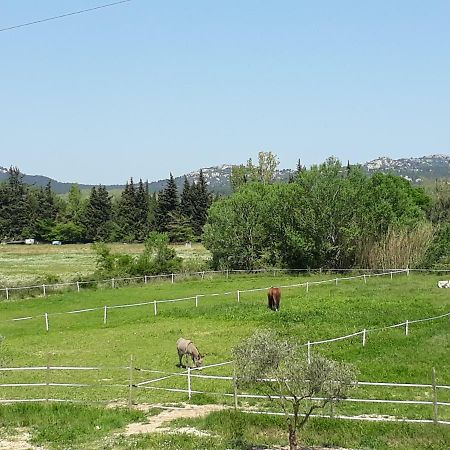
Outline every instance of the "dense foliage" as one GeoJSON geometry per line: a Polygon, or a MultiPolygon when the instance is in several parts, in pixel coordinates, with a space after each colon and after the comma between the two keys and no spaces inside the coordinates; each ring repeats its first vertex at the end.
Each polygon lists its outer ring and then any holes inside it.
{"type": "Polygon", "coordinates": [[[103,185],[92,187],[88,198],[84,199],[78,185],[73,185],[67,198],[58,197],[53,193],[50,182],[45,188],[36,188],[23,183],[22,176],[17,168],[10,168],[8,181],[0,184],[0,238],[4,241],[22,241],[30,237],[40,242],[58,240],[65,243],[82,242],[144,242],[151,231],[158,231],[167,233],[171,242],[180,242],[200,239],[212,199],[201,171],[197,182],[190,184],[186,179],[181,201],[172,174],[165,189],[157,195],[148,193],[148,184],[140,180],[136,185],[131,178],[119,197],[114,199],[103,185]]]}
{"type": "MultiPolygon", "coordinates": [[[[378,173],[369,178],[357,167],[343,168],[338,160],[330,157],[326,162],[309,170],[299,170],[295,178],[286,184],[277,183],[271,184],[256,182],[242,184],[233,195],[212,205],[205,228],[204,243],[212,252],[214,266],[252,269],[267,265],[296,268],[309,267],[347,268],[357,265],[379,265],[380,261],[373,261],[369,258],[373,249],[393,230],[413,230],[427,222],[427,213],[430,209],[431,199],[422,188],[413,187],[408,181],[395,175],[378,173]]],[[[409,233],[405,245],[416,248],[418,244],[413,241],[417,234],[409,233]]],[[[416,263],[418,258],[411,258],[405,263],[416,263]]]]}

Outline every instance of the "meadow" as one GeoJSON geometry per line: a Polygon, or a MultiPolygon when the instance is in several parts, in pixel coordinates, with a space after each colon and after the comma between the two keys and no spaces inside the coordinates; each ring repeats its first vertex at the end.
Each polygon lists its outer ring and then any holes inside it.
{"type": "MultiPolygon", "coordinates": [[[[29,285],[39,283],[49,283],[71,281],[92,276],[96,269],[96,254],[91,244],[68,244],[60,246],[55,246],[47,244],[40,244],[36,245],[0,245],[0,286],[8,287],[29,285]]],[[[200,244],[192,244],[191,248],[184,245],[174,245],[177,255],[187,261],[193,261],[198,260],[203,261],[209,259],[209,252],[200,244]]],[[[134,255],[142,253],[145,244],[137,244],[112,243],[108,245],[113,253],[120,253],[134,255]]]]}
{"type": "MultiPolygon", "coordinates": [[[[93,371],[54,371],[0,372],[1,383],[67,382],[88,384],[93,386],[67,388],[56,386],[0,388],[0,398],[60,398],[92,403],[113,401],[126,404],[129,398],[130,363],[136,368],[182,374],[174,345],[180,335],[192,339],[203,353],[207,353],[205,364],[213,364],[231,360],[231,347],[258,328],[271,328],[286,336],[303,343],[349,334],[353,332],[444,314],[450,311],[450,298],[447,290],[436,289],[437,275],[411,273],[409,277],[404,273],[393,276],[369,278],[366,285],[361,279],[311,287],[308,292],[302,287],[284,289],[280,313],[267,310],[265,291],[242,293],[238,304],[235,291],[331,278],[326,274],[294,276],[237,275],[182,281],[174,283],[162,282],[116,289],[103,289],[57,294],[45,297],[0,302],[0,332],[5,338],[3,345],[3,366],[94,366],[102,369],[93,371]],[[200,297],[197,308],[194,301],[159,304],[156,317],[152,305],[109,310],[106,325],[102,310],[67,315],[66,311],[226,292],[232,294],[200,297]],[[43,313],[49,313],[49,332],[45,330],[43,313]],[[23,315],[35,318],[22,321],[10,321],[23,315]]],[[[77,435],[78,448],[170,448],[247,448],[285,443],[286,439],[282,418],[245,415],[230,411],[216,412],[204,419],[181,420],[171,425],[177,427],[188,424],[211,433],[212,437],[179,437],[172,435],[152,435],[141,437],[104,440],[115,427],[120,428],[137,417],[118,409],[116,422],[104,417],[104,408],[92,406],[42,404],[31,407],[12,405],[0,407],[0,417],[17,417],[4,420],[3,426],[13,428],[21,418],[34,430],[34,441],[56,448],[70,448],[69,442],[77,435]],[[83,408],[98,416],[97,422],[111,424],[91,435],[80,425],[83,408]],[[72,437],[61,435],[60,416],[69,418],[73,428],[72,437]],[[239,433],[230,431],[229,421],[239,433]],[[16,414],[7,414],[14,407],[16,414]]],[[[436,370],[437,384],[450,385],[448,318],[410,325],[407,337],[404,327],[368,333],[365,348],[361,344],[361,336],[313,347],[317,351],[338,360],[353,362],[359,371],[358,381],[417,383],[430,384],[432,367],[436,370]]],[[[334,419],[312,419],[302,439],[311,445],[336,445],[357,448],[447,448],[450,429],[445,425],[422,424],[345,422],[334,419]]],[[[413,418],[433,418],[431,405],[341,403],[334,407],[334,414],[367,414],[413,418]]],[[[360,386],[351,395],[356,398],[431,400],[431,389],[393,388],[360,386]]],[[[191,402],[233,404],[233,399],[215,394],[233,391],[230,381],[193,378],[192,389],[210,393],[193,394],[191,402]]],[[[131,397],[135,403],[160,404],[187,402],[187,393],[135,388],[131,397]]],[[[186,389],[186,377],[179,376],[166,379],[151,386],[186,389]]],[[[158,377],[155,373],[133,370],[131,383],[136,384],[158,377]]],[[[274,403],[242,399],[240,406],[277,409],[274,403]]],[[[231,375],[232,365],[208,369],[208,374],[231,375]]],[[[439,407],[439,420],[450,420],[450,408],[439,407]]],[[[450,402],[450,390],[439,390],[439,402],[450,402]]]]}

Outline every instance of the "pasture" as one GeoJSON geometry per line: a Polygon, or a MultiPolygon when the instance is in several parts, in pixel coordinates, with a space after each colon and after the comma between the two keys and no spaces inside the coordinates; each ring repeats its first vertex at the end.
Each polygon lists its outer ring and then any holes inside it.
{"type": "MultiPolygon", "coordinates": [[[[54,246],[47,244],[40,244],[36,245],[0,245],[0,286],[14,287],[41,282],[69,281],[79,278],[86,278],[93,274],[96,268],[96,255],[91,244],[67,244],[60,246],[54,246]]],[[[192,260],[204,260],[209,258],[209,252],[200,244],[193,244],[190,248],[180,244],[173,246],[180,257],[187,261],[192,260]]],[[[134,255],[142,253],[145,244],[128,244],[114,243],[108,245],[114,253],[120,253],[134,255]]]]}
{"type": "MultiPolygon", "coordinates": [[[[6,338],[3,344],[3,366],[81,366],[102,368],[89,371],[53,371],[0,372],[0,384],[43,382],[44,386],[0,387],[0,398],[53,398],[86,401],[128,401],[130,375],[133,385],[157,378],[157,374],[127,367],[181,374],[175,343],[182,336],[193,340],[202,353],[208,353],[204,364],[213,364],[231,360],[231,347],[258,328],[267,327],[302,343],[346,335],[364,329],[376,328],[412,320],[441,315],[450,311],[449,291],[435,288],[440,276],[411,273],[385,277],[370,278],[366,285],[361,279],[311,287],[308,292],[302,287],[283,289],[280,312],[267,309],[267,298],[265,291],[242,293],[237,303],[235,291],[275,285],[285,285],[330,278],[327,274],[304,276],[244,276],[218,277],[171,283],[164,282],[117,289],[71,292],[38,298],[0,303],[0,334],[6,338]],[[201,297],[196,308],[194,300],[160,304],[155,317],[152,304],[109,310],[106,325],[101,309],[72,315],[65,312],[74,310],[227,292],[233,294],[201,297]],[[90,387],[65,387],[44,385],[51,382],[87,383],[90,387]],[[44,312],[49,313],[49,332],[45,331],[44,312]],[[9,319],[25,316],[36,318],[14,322],[9,319]]],[[[437,384],[450,385],[449,320],[443,319],[412,324],[406,336],[404,327],[368,333],[365,347],[361,343],[361,336],[313,347],[313,351],[318,351],[335,359],[351,362],[359,369],[359,381],[431,384],[432,367],[436,370],[437,384]]],[[[446,425],[344,422],[334,419],[313,419],[305,434],[306,441],[312,444],[378,448],[445,448],[450,436],[450,427],[446,425]],[[419,446],[414,447],[405,434],[415,436],[419,446]]],[[[191,425],[213,432],[217,437],[184,439],[172,436],[152,436],[111,441],[108,448],[220,448],[229,448],[233,439],[260,445],[282,444],[286,441],[281,417],[234,415],[226,411],[212,414],[210,418],[188,420],[191,425]],[[229,436],[229,427],[223,425],[228,419],[241,424],[242,437],[229,436]]],[[[433,418],[433,407],[425,404],[381,404],[341,403],[334,408],[333,414],[367,414],[414,418],[433,418]]],[[[359,386],[352,396],[359,398],[419,400],[431,400],[431,389],[394,388],[359,386]]],[[[193,394],[191,402],[233,404],[233,399],[216,394],[233,391],[229,381],[192,378],[192,388],[209,394],[193,394]]],[[[187,393],[142,388],[132,389],[132,400],[136,403],[159,404],[187,402],[187,393]]],[[[186,376],[170,377],[150,387],[186,389],[186,376]]],[[[276,409],[276,404],[258,400],[242,399],[241,406],[276,409]]],[[[213,375],[232,375],[232,365],[209,369],[207,373],[213,375]]],[[[439,420],[450,421],[450,407],[439,407],[439,420]]],[[[439,402],[450,402],[450,390],[439,390],[439,402]]],[[[40,438],[39,442],[58,447],[58,439],[40,438]]],[[[72,405],[57,405],[67,414],[72,405]]],[[[118,422],[118,427],[133,419],[127,417],[118,422]]],[[[187,421],[180,420],[172,426],[185,425],[187,421]]],[[[0,411],[6,412],[12,406],[2,406],[0,411]]],[[[86,448],[93,448],[94,443],[89,440],[86,448]]],[[[38,408],[50,409],[50,404],[38,408]]]]}

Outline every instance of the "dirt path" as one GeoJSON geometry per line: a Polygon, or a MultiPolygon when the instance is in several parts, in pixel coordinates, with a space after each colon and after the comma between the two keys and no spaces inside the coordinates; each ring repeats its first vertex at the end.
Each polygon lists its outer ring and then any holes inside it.
{"type": "MultiPolygon", "coordinates": [[[[227,408],[221,405],[192,405],[186,404],[182,407],[178,406],[148,405],[142,404],[137,406],[137,408],[143,411],[147,411],[153,408],[163,408],[163,411],[156,415],[149,417],[148,422],[144,423],[132,423],[128,425],[125,431],[119,434],[127,436],[135,434],[159,432],[170,432],[174,431],[167,427],[163,427],[163,424],[168,423],[174,420],[182,418],[196,418],[205,416],[212,412],[222,410],[227,408]]],[[[179,433],[185,433],[205,436],[207,433],[201,431],[190,427],[183,427],[176,430],[179,433]]]]}
{"type": "Polygon", "coordinates": [[[0,437],[0,450],[45,450],[44,448],[39,446],[35,446],[29,443],[31,437],[29,432],[25,429],[20,428],[15,430],[16,434],[12,437],[4,438],[0,437]]]}

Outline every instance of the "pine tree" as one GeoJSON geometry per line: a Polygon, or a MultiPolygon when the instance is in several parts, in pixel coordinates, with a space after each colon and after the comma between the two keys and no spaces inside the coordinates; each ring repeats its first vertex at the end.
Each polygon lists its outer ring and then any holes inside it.
{"type": "Polygon", "coordinates": [[[163,232],[167,232],[169,229],[169,225],[171,222],[170,213],[176,213],[179,207],[178,195],[177,190],[176,184],[174,179],[172,173],[170,173],[170,177],[167,184],[166,188],[159,194],[158,199],[157,206],[155,212],[155,223],[157,231],[163,232]]]}
{"type": "Polygon", "coordinates": [[[1,237],[7,239],[19,239],[29,237],[24,235],[25,230],[30,225],[29,189],[23,182],[23,177],[17,167],[11,167],[8,171],[9,175],[9,179],[2,187],[0,198],[0,227],[1,237]]]}
{"type": "Polygon", "coordinates": [[[150,230],[149,223],[149,202],[148,187],[148,183],[144,184],[141,178],[139,182],[135,197],[136,222],[135,226],[136,232],[136,236],[139,241],[144,241],[146,238],[150,230]]]}
{"type": "Polygon", "coordinates": [[[208,192],[207,185],[205,178],[204,178],[202,170],[200,170],[198,181],[193,187],[192,193],[193,213],[192,219],[193,231],[196,236],[201,236],[205,224],[207,219],[207,213],[212,201],[211,194],[208,192]]]}
{"type": "Polygon", "coordinates": [[[112,202],[108,192],[104,186],[100,185],[96,189],[95,185],[91,191],[89,199],[88,199],[84,216],[84,225],[86,228],[86,237],[88,241],[107,241],[110,237],[111,232],[112,202]]]}
{"type": "Polygon", "coordinates": [[[186,176],[184,178],[183,188],[180,201],[180,211],[183,216],[191,221],[193,214],[193,194],[194,184],[192,187],[186,176]]]}

